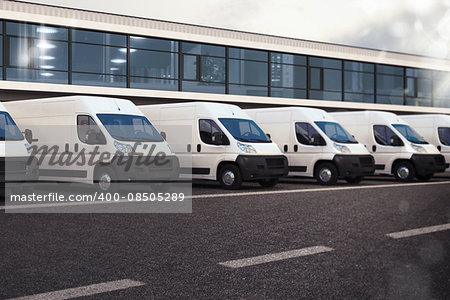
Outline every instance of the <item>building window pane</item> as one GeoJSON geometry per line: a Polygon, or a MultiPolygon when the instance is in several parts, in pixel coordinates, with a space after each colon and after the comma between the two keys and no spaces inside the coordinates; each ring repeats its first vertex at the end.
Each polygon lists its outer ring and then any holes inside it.
{"type": "Polygon", "coordinates": [[[450,72],[436,71],[434,71],[433,78],[434,79],[433,86],[434,99],[435,99],[435,106],[442,107],[449,107],[446,105],[450,105],[450,104],[445,105],[445,106],[441,104],[440,105],[436,105],[438,103],[444,103],[440,101],[436,101],[438,99],[442,99],[445,103],[450,103],[450,72]]]}
{"type": "Polygon", "coordinates": [[[67,70],[68,66],[67,60],[68,54],[68,47],[67,42],[51,41],[37,39],[19,38],[10,37],[9,40],[9,66],[14,67],[36,68],[52,70],[67,70]]]}
{"type": "Polygon", "coordinates": [[[43,25],[39,25],[11,22],[7,22],[6,31],[8,35],[27,37],[38,38],[44,40],[50,39],[59,40],[68,40],[68,30],[65,28],[43,25]]]}
{"type": "Polygon", "coordinates": [[[94,74],[76,73],[72,73],[72,84],[84,85],[103,86],[122,87],[126,87],[126,76],[121,76],[101,74],[94,74]]]}
{"type": "Polygon", "coordinates": [[[252,60],[267,61],[268,59],[268,52],[264,51],[256,50],[245,49],[235,48],[229,48],[229,57],[231,58],[248,60],[252,60]]]}
{"type": "Polygon", "coordinates": [[[310,66],[318,67],[331,68],[340,69],[342,68],[342,64],[340,60],[323,58],[313,57],[311,57],[309,58],[310,62],[310,66]]]}
{"type": "Polygon", "coordinates": [[[17,81],[41,82],[50,83],[57,83],[68,84],[68,72],[62,72],[42,70],[23,69],[11,68],[7,68],[7,72],[6,77],[8,80],[17,81]]]}
{"type": "Polygon", "coordinates": [[[276,88],[272,87],[271,90],[271,96],[273,97],[292,98],[306,99],[306,90],[301,89],[283,88],[276,88]]]}
{"type": "Polygon", "coordinates": [[[334,101],[338,101],[342,100],[342,96],[340,92],[328,92],[324,91],[310,90],[310,94],[309,95],[311,99],[328,100],[334,101]]]}
{"type": "Polygon", "coordinates": [[[403,76],[403,69],[402,67],[383,65],[377,65],[377,73],[379,73],[395,75],[403,76]]]}
{"type": "Polygon", "coordinates": [[[219,58],[203,56],[201,58],[201,81],[214,82],[225,82],[225,58],[219,58]]]}
{"type": "Polygon", "coordinates": [[[274,63],[292,64],[297,65],[306,65],[306,56],[297,55],[271,52],[271,62],[274,63]]]}
{"type": "Polygon", "coordinates": [[[304,88],[306,88],[306,80],[307,82],[306,73],[306,67],[300,66],[289,65],[279,64],[271,64],[271,86],[276,87],[304,88]]]}
{"type": "Polygon", "coordinates": [[[322,88],[322,69],[318,68],[310,68],[310,89],[319,90],[323,89],[322,88]]]}
{"type": "Polygon", "coordinates": [[[131,52],[130,67],[130,71],[131,75],[147,77],[152,77],[174,79],[178,79],[178,54],[172,53],[163,52],[155,51],[137,50],[131,52]]]}
{"type": "Polygon", "coordinates": [[[377,95],[377,103],[388,104],[390,104],[403,105],[403,97],[393,96],[391,96],[377,95]]]}
{"type": "Polygon", "coordinates": [[[162,90],[174,90],[172,91],[178,90],[178,80],[162,79],[153,78],[135,77],[131,77],[130,80],[130,87],[133,88],[147,89],[162,90]]]}
{"type": "Polygon", "coordinates": [[[365,93],[370,94],[374,93],[374,74],[357,72],[345,71],[344,74],[344,83],[346,92],[365,93]]]}
{"type": "Polygon", "coordinates": [[[115,34],[100,32],[90,31],[84,30],[80,30],[72,30],[72,41],[77,42],[91,43],[95,44],[108,45],[119,46],[126,47],[126,36],[124,35],[115,34]]]}
{"type": "Polygon", "coordinates": [[[418,98],[408,97],[406,99],[406,105],[417,106],[431,106],[431,99],[422,98],[418,98]]]}
{"type": "Polygon", "coordinates": [[[359,102],[370,103],[374,103],[374,95],[372,94],[367,94],[353,93],[349,93],[345,92],[344,95],[344,101],[359,102]]]}
{"type": "Polygon", "coordinates": [[[104,73],[107,74],[117,74],[126,75],[126,53],[119,50],[122,48],[113,47],[82,44],[72,44],[72,67],[73,71],[78,72],[104,73]]]}
{"type": "Polygon", "coordinates": [[[370,63],[364,63],[349,61],[344,61],[344,69],[347,70],[365,72],[374,72],[374,65],[370,63]]]}
{"type": "Polygon", "coordinates": [[[189,55],[183,55],[183,63],[184,67],[183,76],[184,79],[192,80],[196,80],[198,79],[197,70],[197,56],[189,55]]]}
{"type": "Polygon", "coordinates": [[[204,82],[194,81],[183,81],[182,84],[182,91],[195,92],[213,93],[220,94],[225,94],[225,84],[217,83],[204,82]]]}
{"type": "Polygon", "coordinates": [[[229,79],[230,83],[245,84],[263,85],[267,85],[268,80],[268,76],[267,63],[258,62],[250,61],[246,61],[230,59],[229,62],[229,79]]]}
{"type": "Polygon", "coordinates": [[[333,91],[341,91],[342,89],[342,78],[341,71],[337,70],[327,69],[323,69],[323,88],[324,90],[333,91]]]}
{"type": "Polygon", "coordinates": [[[377,75],[377,94],[384,95],[399,96],[403,96],[404,91],[403,90],[403,77],[387,75],[377,75]]]}
{"type": "Polygon", "coordinates": [[[143,49],[156,50],[173,52],[177,52],[178,50],[178,42],[169,40],[160,39],[152,38],[147,38],[134,36],[130,36],[130,47],[133,48],[139,48],[143,49]]]}
{"type": "Polygon", "coordinates": [[[225,57],[225,47],[221,46],[216,46],[203,44],[193,43],[183,42],[182,45],[182,52],[185,53],[201,55],[225,57]]]}
{"type": "Polygon", "coordinates": [[[255,86],[236,85],[230,84],[229,89],[229,94],[242,95],[262,96],[266,96],[268,95],[268,91],[267,87],[255,86]]]}

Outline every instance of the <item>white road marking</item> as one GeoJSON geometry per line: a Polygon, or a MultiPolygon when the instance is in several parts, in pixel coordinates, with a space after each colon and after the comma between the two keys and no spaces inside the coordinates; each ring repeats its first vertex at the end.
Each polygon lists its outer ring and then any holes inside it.
{"type": "Polygon", "coordinates": [[[228,261],[219,263],[220,265],[232,268],[238,268],[267,263],[277,261],[298,257],[311,255],[326,252],[333,251],[334,249],[322,246],[314,246],[306,248],[287,251],[276,253],[247,258],[228,261]]]}
{"type": "Polygon", "coordinates": [[[51,292],[32,295],[17,298],[9,299],[12,300],[30,300],[63,299],[70,299],[79,297],[86,296],[118,290],[145,285],[145,283],[140,282],[127,279],[122,279],[124,280],[113,281],[85,286],[55,291],[51,292]]]}
{"type": "Polygon", "coordinates": [[[448,224],[444,224],[440,225],[421,228],[392,233],[386,235],[390,237],[396,239],[404,238],[419,235],[426,234],[440,231],[449,230],[450,230],[450,223],[446,223],[448,224]]]}
{"type": "MultiPolygon", "coordinates": [[[[231,197],[251,196],[280,194],[297,193],[325,192],[330,191],[360,190],[365,189],[394,188],[416,186],[437,185],[450,184],[450,181],[440,181],[438,182],[418,182],[414,183],[392,184],[375,185],[357,186],[334,187],[320,188],[299,189],[267,191],[249,192],[226,193],[214,194],[206,194],[187,196],[184,199],[200,199],[218,197],[226,198],[231,197]]],[[[87,205],[110,204],[137,203],[126,200],[118,200],[120,201],[104,202],[99,201],[95,202],[73,202],[51,203],[28,204],[18,205],[8,205],[8,210],[47,207],[87,205]]],[[[5,206],[0,206],[0,210],[5,210],[5,206]]]]}

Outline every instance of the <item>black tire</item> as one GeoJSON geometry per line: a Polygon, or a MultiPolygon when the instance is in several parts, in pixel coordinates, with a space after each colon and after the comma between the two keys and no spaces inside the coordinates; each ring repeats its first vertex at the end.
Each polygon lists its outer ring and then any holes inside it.
{"type": "Polygon", "coordinates": [[[414,168],[413,164],[407,161],[402,161],[397,163],[396,163],[393,169],[393,173],[397,181],[404,182],[408,182],[413,180],[416,176],[415,168],[414,168]]]}
{"type": "Polygon", "coordinates": [[[431,179],[434,175],[435,174],[429,174],[425,175],[416,175],[416,178],[421,181],[427,181],[431,179]]]}
{"type": "Polygon", "coordinates": [[[229,190],[233,190],[238,189],[241,187],[243,180],[242,181],[242,176],[239,169],[236,165],[231,164],[227,164],[223,166],[222,166],[219,172],[218,176],[218,180],[222,188],[229,190]]]}
{"type": "Polygon", "coordinates": [[[117,181],[116,173],[115,172],[111,167],[107,166],[103,166],[103,167],[98,168],[95,173],[94,180],[94,184],[97,191],[103,193],[114,193],[118,191],[119,189],[119,183],[115,181],[117,181]]]}
{"type": "Polygon", "coordinates": [[[324,185],[333,185],[337,183],[338,177],[338,171],[336,167],[333,163],[328,162],[324,162],[316,166],[314,174],[316,179],[319,184],[324,185]]]}
{"type": "Polygon", "coordinates": [[[259,180],[258,183],[263,187],[268,188],[276,186],[279,180],[278,178],[270,178],[272,179],[267,179],[259,180]]]}
{"type": "Polygon", "coordinates": [[[344,177],[344,180],[348,182],[349,183],[353,184],[357,184],[361,182],[362,181],[364,177],[362,176],[357,176],[355,177],[344,177]]]}

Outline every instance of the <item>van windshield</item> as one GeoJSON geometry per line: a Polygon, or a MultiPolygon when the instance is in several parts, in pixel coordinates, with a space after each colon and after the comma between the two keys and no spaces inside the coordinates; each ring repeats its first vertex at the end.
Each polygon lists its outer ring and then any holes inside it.
{"type": "Polygon", "coordinates": [[[163,139],[156,129],[151,124],[146,117],[133,115],[113,114],[97,114],[97,116],[105,127],[109,134],[114,138],[118,140],[125,141],[159,142],[163,141],[163,139]]]}
{"type": "Polygon", "coordinates": [[[439,127],[438,130],[439,137],[440,141],[443,145],[450,146],[450,127],[439,127]]]}
{"type": "Polygon", "coordinates": [[[236,140],[244,142],[267,143],[271,143],[270,139],[266,135],[259,127],[254,121],[246,119],[228,118],[219,118],[219,120],[223,125],[230,133],[236,140]]]}
{"type": "Polygon", "coordinates": [[[0,113],[0,141],[19,141],[24,139],[23,135],[19,129],[14,121],[9,114],[9,113],[3,111],[1,112],[0,113]]]}
{"type": "Polygon", "coordinates": [[[418,134],[414,129],[409,126],[405,124],[392,124],[393,127],[410,142],[412,143],[421,144],[429,144],[423,138],[423,137],[418,134]]]}
{"type": "Polygon", "coordinates": [[[323,121],[319,121],[314,123],[332,140],[339,143],[358,143],[353,136],[348,133],[340,124],[333,122],[323,121]]]}

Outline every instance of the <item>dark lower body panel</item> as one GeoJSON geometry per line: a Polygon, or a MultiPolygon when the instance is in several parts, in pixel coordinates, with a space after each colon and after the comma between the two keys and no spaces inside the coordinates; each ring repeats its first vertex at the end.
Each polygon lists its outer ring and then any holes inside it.
{"type": "Polygon", "coordinates": [[[445,171],[446,167],[446,164],[444,156],[439,154],[412,154],[411,161],[413,162],[417,175],[423,176],[445,171]]]}
{"type": "Polygon", "coordinates": [[[239,155],[236,160],[241,172],[244,181],[248,181],[264,179],[269,179],[283,177],[288,175],[288,163],[287,158],[283,155],[270,156],[258,155],[239,155]]]}
{"type": "Polygon", "coordinates": [[[336,164],[339,173],[339,177],[357,177],[369,175],[373,175],[375,171],[375,166],[374,159],[372,155],[335,155],[332,161],[336,164]]]}

